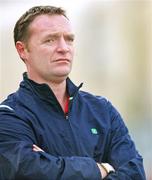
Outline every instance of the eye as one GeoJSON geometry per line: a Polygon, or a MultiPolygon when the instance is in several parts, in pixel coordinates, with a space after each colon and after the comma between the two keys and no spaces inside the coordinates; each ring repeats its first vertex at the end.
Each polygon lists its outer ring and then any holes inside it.
{"type": "Polygon", "coordinates": [[[74,37],[72,36],[67,36],[66,39],[67,42],[72,43],[74,42],[74,37]]]}
{"type": "Polygon", "coordinates": [[[55,41],[55,39],[54,38],[50,38],[45,41],[47,43],[51,43],[55,41]]]}
{"type": "Polygon", "coordinates": [[[67,38],[68,40],[73,42],[74,40],[74,38],[73,37],[69,37],[67,38]]]}

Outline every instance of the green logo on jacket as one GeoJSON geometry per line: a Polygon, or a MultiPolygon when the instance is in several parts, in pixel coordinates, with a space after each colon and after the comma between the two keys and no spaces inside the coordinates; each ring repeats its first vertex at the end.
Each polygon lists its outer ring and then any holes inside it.
{"type": "Polygon", "coordinates": [[[98,132],[96,128],[91,128],[92,135],[93,134],[98,134],[98,132]]]}

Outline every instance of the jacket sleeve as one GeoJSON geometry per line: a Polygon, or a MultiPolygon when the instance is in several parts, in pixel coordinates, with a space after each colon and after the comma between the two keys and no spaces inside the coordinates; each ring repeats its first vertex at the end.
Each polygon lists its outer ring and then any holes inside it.
{"type": "Polygon", "coordinates": [[[104,179],[109,180],[116,180],[120,179],[127,180],[137,179],[140,180],[144,180],[146,179],[144,170],[143,165],[143,160],[142,158],[137,151],[135,147],[135,145],[130,136],[128,132],[128,130],[123,120],[117,110],[116,110],[108,101],[109,105],[111,124],[111,135],[110,133],[111,139],[110,144],[110,148],[108,149],[107,158],[108,163],[112,165],[115,168],[116,172],[110,174],[104,179]]]}
{"type": "Polygon", "coordinates": [[[33,143],[36,143],[35,137],[31,127],[27,123],[23,121],[11,110],[0,110],[0,180],[43,180],[41,179],[48,180],[82,180],[80,179],[91,180],[95,179],[97,180],[101,179],[100,171],[97,166],[95,161],[91,158],[87,157],[56,157],[51,155],[44,152],[36,152],[32,151],[32,147],[33,143]]]}

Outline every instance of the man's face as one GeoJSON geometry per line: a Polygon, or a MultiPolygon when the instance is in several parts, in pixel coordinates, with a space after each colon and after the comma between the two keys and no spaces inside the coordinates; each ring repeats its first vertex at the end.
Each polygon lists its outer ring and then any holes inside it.
{"type": "Polygon", "coordinates": [[[26,58],[25,62],[27,66],[28,72],[29,77],[34,80],[41,83],[50,81],[51,80],[55,81],[59,79],[64,79],[67,77],[71,70],[74,52],[73,43],[74,37],[69,20],[65,17],[61,15],[55,15],[51,16],[47,15],[41,15],[37,17],[36,17],[29,27],[29,33],[30,35],[27,44],[27,51],[25,51],[26,58]]]}

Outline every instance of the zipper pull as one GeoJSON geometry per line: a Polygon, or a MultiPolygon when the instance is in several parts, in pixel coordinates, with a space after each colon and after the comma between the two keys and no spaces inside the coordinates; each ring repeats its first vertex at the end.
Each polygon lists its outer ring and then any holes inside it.
{"type": "Polygon", "coordinates": [[[67,121],[69,117],[66,113],[65,118],[67,121]]]}
{"type": "Polygon", "coordinates": [[[69,96],[69,100],[72,100],[73,99],[72,95],[70,98],[69,96]]]}

